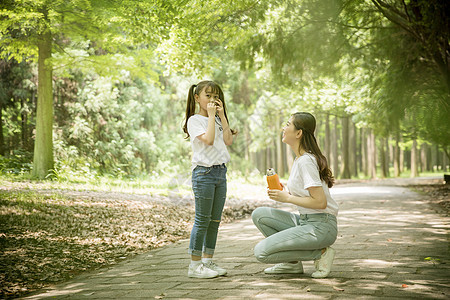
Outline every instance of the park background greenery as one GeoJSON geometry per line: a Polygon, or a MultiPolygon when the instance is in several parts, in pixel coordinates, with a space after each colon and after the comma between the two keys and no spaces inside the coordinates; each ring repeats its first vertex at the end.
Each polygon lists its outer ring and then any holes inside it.
{"type": "Polygon", "coordinates": [[[122,1],[11,1],[1,2],[1,70],[0,101],[1,109],[0,152],[2,173],[31,173],[34,177],[68,179],[74,175],[92,180],[97,176],[131,177],[155,174],[171,174],[189,171],[190,148],[181,131],[188,87],[202,79],[213,79],[224,87],[231,125],[240,132],[230,150],[233,157],[230,167],[245,176],[254,171],[264,172],[266,167],[274,165],[282,176],[288,171],[292,156],[280,140],[280,127],[294,111],[312,111],[320,123],[317,134],[337,178],[389,176],[398,176],[405,168],[415,177],[419,171],[443,170],[448,166],[450,69],[449,64],[449,4],[445,1],[230,1],[122,1]]]}
{"type": "MultiPolygon", "coordinates": [[[[286,177],[293,160],[292,152],[281,142],[281,128],[290,115],[297,111],[311,111],[318,120],[317,139],[338,179],[410,176],[448,171],[450,132],[450,45],[449,2],[442,0],[244,0],[240,1],[144,0],[3,0],[0,5],[0,152],[2,223],[2,241],[10,256],[1,259],[14,261],[18,267],[35,263],[30,257],[41,257],[53,248],[61,249],[60,256],[72,270],[59,270],[46,260],[44,266],[51,268],[44,277],[59,281],[81,265],[94,266],[103,263],[97,253],[111,253],[106,260],[119,258],[186,235],[189,219],[173,214],[174,222],[163,226],[154,219],[155,211],[164,210],[158,206],[144,205],[137,208],[144,218],[134,218],[127,212],[139,205],[132,201],[75,199],[59,194],[44,195],[23,190],[79,189],[139,193],[161,196],[189,193],[190,145],[182,132],[188,87],[203,79],[211,79],[223,86],[231,127],[240,131],[231,147],[230,182],[262,184],[262,175],[267,167],[274,167],[282,177],[286,177]],[[104,237],[89,234],[112,230],[98,224],[116,224],[120,234],[104,237]],[[42,243],[43,231],[66,246],[47,244],[36,247],[35,242],[42,243]],[[66,218],[75,225],[62,234],[58,227],[66,218]],[[178,232],[166,238],[157,226],[178,232]],[[15,246],[31,252],[18,258],[15,246]],[[38,228],[41,223],[54,225],[44,230],[38,228]],[[83,258],[78,264],[68,262],[74,257],[83,258]],[[28,240],[28,246],[9,243],[28,240]],[[122,218],[130,226],[112,222],[122,218]],[[80,240],[88,249],[79,249],[80,240]],[[18,224],[14,230],[6,224],[18,224]],[[151,229],[145,220],[154,222],[151,229]],[[93,222],[85,221],[94,214],[93,222]]],[[[12,295],[47,282],[38,270],[21,269],[22,282],[15,282],[5,294],[12,295]]]]}

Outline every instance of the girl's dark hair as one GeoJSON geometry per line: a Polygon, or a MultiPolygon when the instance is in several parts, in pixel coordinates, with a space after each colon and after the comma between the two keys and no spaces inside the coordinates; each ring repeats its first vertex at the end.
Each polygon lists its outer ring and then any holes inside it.
{"type": "Polygon", "coordinates": [[[334,183],[334,178],[332,173],[328,165],[326,157],[322,153],[317,143],[314,133],[316,126],[316,121],[313,115],[309,113],[305,112],[298,112],[293,114],[293,123],[296,129],[299,130],[301,129],[303,133],[300,141],[299,150],[303,150],[314,155],[317,161],[319,167],[319,171],[320,179],[326,182],[326,183],[330,189],[334,183]]]}
{"type": "MultiPolygon", "coordinates": [[[[199,95],[204,89],[208,88],[210,92],[216,93],[219,95],[219,99],[223,102],[224,115],[228,123],[229,123],[227,115],[227,111],[225,102],[224,98],[224,94],[221,88],[218,84],[213,81],[202,81],[197,84],[192,85],[189,90],[188,94],[186,111],[185,118],[185,122],[183,126],[183,131],[188,135],[184,138],[188,139],[190,136],[188,132],[187,127],[188,120],[191,116],[195,114],[196,101],[195,100],[195,95],[199,95]]],[[[231,129],[232,135],[236,134],[236,131],[231,129]]]]}

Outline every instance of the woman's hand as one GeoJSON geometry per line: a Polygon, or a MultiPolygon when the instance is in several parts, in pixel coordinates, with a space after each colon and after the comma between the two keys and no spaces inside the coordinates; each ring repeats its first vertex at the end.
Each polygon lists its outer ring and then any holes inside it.
{"type": "Polygon", "coordinates": [[[268,189],[268,195],[270,199],[280,202],[284,202],[284,203],[288,202],[289,197],[290,195],[287,191],[283,190],[275,190],[277,189],[272,190],[268,189]]]}

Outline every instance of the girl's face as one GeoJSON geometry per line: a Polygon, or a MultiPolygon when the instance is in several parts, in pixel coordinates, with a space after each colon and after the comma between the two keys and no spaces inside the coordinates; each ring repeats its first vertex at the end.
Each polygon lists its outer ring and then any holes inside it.
{"type": "Polygon", "coordinates": [[[289,145],[294,145],[299,142],[302,133],[301,130],[297,130],[294,125],[293,122],[293,118],[295,117],[291,117],[283,128],[283,133],[282,142],[283,142],[289,145]]]}
{"type": "Polygon", "coordinates": [[[198,94],[200,95],[195,95],[196,102],[199,103],[200,107],[200,114],[201,114],[205,113],[207,117],[207,104],[211,102],[220,102],[219,95],[219,94],[212,91],[211,87],[206,87],[198,94]]]}

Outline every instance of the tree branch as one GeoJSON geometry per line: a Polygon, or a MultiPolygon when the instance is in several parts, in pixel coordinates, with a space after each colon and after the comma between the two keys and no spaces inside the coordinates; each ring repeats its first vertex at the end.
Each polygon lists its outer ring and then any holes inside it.
{"type": "Polygon", "coordinates": [[[381,13],[389,20],[403,29],[415,38],[420,41],[423,42],[421,36],[416,33],[405,21],[405,19],[401,18],[401,14],[394,8],[383,2],[379,0],[371,0],[372,2],[381,13]],[[400,17],[390,13],[389,10],[391,10],[397,13],[400,17]]]}

